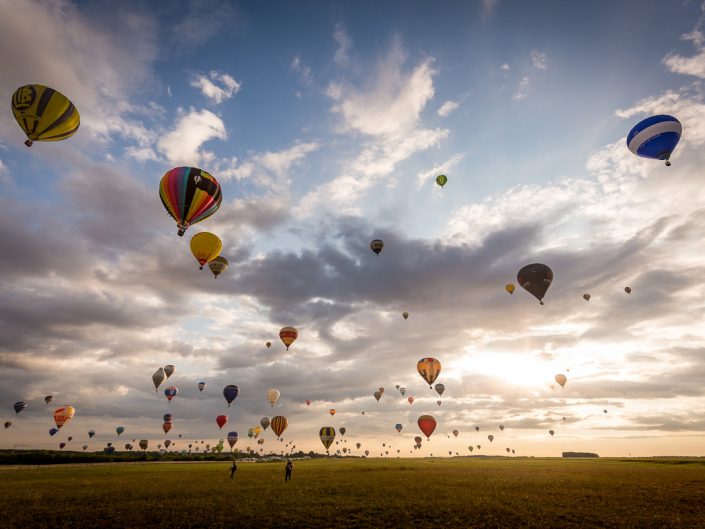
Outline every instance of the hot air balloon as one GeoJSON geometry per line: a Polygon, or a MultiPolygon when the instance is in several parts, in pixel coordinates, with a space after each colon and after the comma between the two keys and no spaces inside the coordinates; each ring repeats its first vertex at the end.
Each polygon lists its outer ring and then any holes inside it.
{"type": "Polygon", "coordinates": [[[139,445],[142,450],[146,450],[148,446],[148,440],[140,440],[139,443],[139,445]]]}
{"type": "Polygon", "coordinates": [[[373,394],[376,400],[379,401],[382,395],[381,394],[379,391],[375,391],[374,394],[373,394]]]}
{"type": "Polygon", "coordinates": [[[169,421],[165,421],[163,424],[163,430],[166,435],[172,428],[173,424],[173,423],[169,421]]]}
{"type": "Polygon", "coordinates": [[[399,390],[401,386],[398,384],[396,386],[395,384],[395,389],[398,390],[399,390]]]}
{"type": "Polygon", "coordinates": [[[269,348],[271,347],[272,343],[269,341],[266,342],[266,347],[269,348]]]}
{"type": "Polygon", "coordinates": [[[319,432],[319,437],[324,446],[328,452],[330,446],[335,438],[335,429],[332,427],[322,427],[319,432]]]}
{"type": "Polygon", "coordinates": [[[171,413],[167,413],[163,415],[163,421],[166,422],[172,422],[173,420],[173,416],[171,413]]]}
{"type": "Polygon", "coordinates": [[[50,403],[53,399],[53,395],[46,395],[44,399],[46,404],[50,403]]]}
{"type": "Polygon", "coordinates": [[[556,374],[554,378],[557,383],[562,387],[564,387],[567,381],[567,379],[566,375],[562,374],[556,374]]]}
{"type": "Polygon", "coordinates": [[[402,396],[404,396],[406,392],[406,388],[404,387],[400,387],[399,390],[402,396]]]}
{"type": "Polygon", "coordinates": [[[633,127],[627,137],[627,145],[630,151],[638,156],[652,159],[665,160],[666,166],[670,166],[670,156],[680,140],[682,129],[681,123],[675,117],[667,115],[655,115],[643,120],[633,127]]]}
{"type": "Polygon", "coordinates": [[[27,407],[27,403],[23,401],[19,401],[14,403],[13,407],[16,414],[18,414],[27,407]]]}
{"type": "Polygon", "coordinates": [[[447,181],[448,180],[446,175],[441,174],[436,177],[436,182],[439,186],[443,188],[447,181]]]}
{"type": "Polygon", "coordinates": [[[263,417],[260,421],[261,426],[266,430],[269,427],[270,423],[270,419],[267,417],[263,417]]]}
{"type": "Polygon", "coordinates": [[[555,434],[554,430],[550,430],[548,431],[551,436],[554,436],[554,432],[555,434]]]}
{"type": "Polygon", "coordinates": [[[441,400],[437,400],[436,402],[438,406],[441,406],[442,402],[441,400]]]}
{"type": "Polygon", "coordinates": [[[280,396],[280,392],[278,389],[272,388],[267,391],[267,399],[269,402],[271,407],[275,406],[274,405],[278,400],[280,396]]]}
{"type": "Polygon", "coordinates": [[[262,429],[260,426],[256,426],[254,429],[254,437],[257,438],[262,431],[262,429]]]}
{"type": "Polygon", "coordinates": [[[628,294],[630,294],[632,291],[631,287],[628,286],[624,288],[624,291],[628,294]]]}
{"type": "Polygon", "coordinates": [[[369,456],[369,450],[365,450],[364,452],[366,457],[369,456]]]}
{"type": "Polygon", "coordinates": [[[63,449],[66,445],[66,443],[65,442],[61,442],[59,445],[60,449],[63,449]]]}
{"type": "Polygon", "coordinates": [[[164,366],[164,372],[166,376],[167,380],[175,371],[175,366],[173,365],[168,365],[164,366]]]}
{"type": "Polygon", "coordinates": [[[414,400],[414,398],[415,397],[411,396],[407,398],[407,402],[408,401],[410,405],[413,404],[414,400]]]}
{"type": "Polygon", "coordinates": [[[377,255],[379,255],[382,250],[384,246],[384,245],[383,241],[379,239],[376,239],[370,242],[370,249],[377,255]]]}
{"type": "Polygon", "coordinates": [[[234,385],[228,385],[223,389],[223,393],[224,397],[228,403],[228,408],[230,405],[235,399],[238,396],[239,390],[238,386],[234,385]]]}
{"type": "Polygon", "coordinates": [[[378,390],[382,396],[384,393],[384,389],[385,388],[382,387],[378,388],[378,390]]]}
{"type": "Polygon", "coordinates": [[[216,423],[219,427],[222,431],[222,427],[227,423],[228,419],[229,418],[225,415],[218,415],[216,418],[216,423]]]}
{"type": "Polygon", "coordinates": [[[539,300],[541,305],[543,305],[543,298],[551,284],[553,279],[553,272],[548,266],[538,263],[534,263],[523,267],[517,274],[517,281],[521,286],[539,300]]]}
{"type": "Polygon", "coordinates": [[[254,428],[249,428],[248,431],[248,437],[251,438],[254,436],[254,428]]]}
{"type": "Polygon", "coordinates": [[[402,315],[405,320],[408,319],[409,315],[409,313],[405,311],[405,312],[402,313],[402,315]]]}
{"type": "Polygon", "coordinates": [[[480,429],[479,426],[475,426],[475,429],[478,433],[480,429]]]}
{"type": "Polygon", "coordinates": [[[434,417],[430,415],[423,415],[418,418],[417,423],[421,431],[425,434],[428,440],[434,431],[436,427],[436,421],[434,417]]]}
{"type": "Polygon", "coordinates": [[[208,262],[209,269],[213,274],[215,279],[228,268],[228,261],[226,258],[219,255],[213,259],[208,262]]]}
{"type": "MultiPolygon", "coordinates": [[[[344,436],[346,432],[346,428],[344,427],[340,427],[339,430],[338,430],[342,437],[343,436],[344,436]]],[[[347,442],[346,440],[345,442],[347,442]]]]}
{"type": "Polygon", "coordinates": [[[288,421],[286,417],[282,416],[274,416],[271,421],[271,427],[272,431],[276,434],[278,439],[279,439],[288,426],[288,421]]]}
{"type": "Polygon", "coordinates": [[[152,379],[155,387],[155,391],[159,392],[158,391],[158,388],[161,383],[165,380],[166,376],[164,369],[160,367],[152,376],[152,379]]]}
{"type": "Polygon", "coordinates": [[[311,406],[310,405],[312,401],[310,399],[306,399],[305,402],[307,406],[311,406]]]}
{"type": "Polygon", "coordinates": [[[586,293],[582,295],[583,299],[584,299],[589,302],[589,301],[591,297],[592,296],[588,293],[586,293]]]}
{"type": "Polygon", "coordinates": [[[197,384],[197,389],[198,387],[199,392],[202,392],[205,387],[206,387],[206,383],[202,381],[197,384]]]}
{"type": "Polygon", "coordinates": [[[178,235],[182,236],[188,227],[209,217],[217,211],[222,201],[222,192],[217,180],[211,175],[202,169],[191,167],[177,167],[166,172],[160,182],[159,192],[161,200],[168,213],[174,218],[178,227],[178,235]]]}
{"type": "Polygon", "coordinates": [[[83,450],[85,451],[88,447],[87,443],[86,445],[85,443],[82,447],[83,450]]]}
{"type": "Polygon", "coordinates": [[[171,444],[171,440],[167,439],[166,441],[165,439],[164,446],[167,448],[169,448],[171,444]]]}
{"type": "Polygon", "coordinates": [[[298,335],[298,331],[294,327],[288,326],[281,329],[279,333],[279,337],[286,347],[287,351],[291,344],[297,339],[298,335]]]}
{"type": "Polygon", "coordinates": [[[488,434],[488,440],[491,442],[493,442],[494,438],[494,436],[490,434],[489,436],[488,434]]]}
{"type": "Polygon", "coordinates": [[[395,429],[396,429],[398,433],[400,433],[403,427],[402,424],[398,423],[395,425],[395,429]]]}
{"type": "Polygon", "coordinates": [[[59,430],[58,428],[51,428],[49,431],[50,436],[54,436],[59,430]]]}
{"type": "Polygon", "coordinates": [[[508,293],[513,294],[513,291],[514,293],[516,287],[515,286],[513,283],[509,283],[505,285],[505,289],[508,293]]]}
{"type": "Polygon", "coordinates": [[[509,448],[507,448],[505,449],[507,453],[510,453],[511,449],[509,448]]]}
{"type": "Polygon", "coordinates": [[[439,396],[441,396],[445,390],[445,388],[444,384],[440,383],[435,385],[435,389],[439,396]]]}
{"type": "Polygon", "coordinates": [[[117,435],[119,436],[124,432],[125,428],[122,426],[120,426],[116,428],[117,435]]]}
{"type": "Polygon", "coordinates": [[[237,442],[239,438],[238,433],[234,431],[230,432],[229,432],[227,436],[227,440],[231,448],[232,449],[237,442]]]}
{"type": "Polygon", "coordinates": [[[603,413],[606,414],[607,414],[608,410],[607,409],[603,409],[603,413]]]}
{"type": "Polygon", "coordinates": [[[89,430],[88,433],[89,438],[92,438],[95,434],[95,430],[89,430]]]}
{"type": "Polygon", "coordinates": [[[499,427],[500,431],[504,431],[504,425],[500,424],[499,427]]]}
{"type": "Polygon", "coordinates": [[[55,409],[54,414],[54,419],[56,424],[59,429],[67,422],[71,420],[75,414],[75,409],[71,406],[66,406],[55,409]]]}
{"type": "Polygon", "coordinates": [[[192,253],[200,265],[199,269],[203,270],[203,265],[217,257],[222,249],[222,242],[217,236],[209,232],[200,232],[193,236],[190,242],[190,245],[192,253]]]}
{"type": "Polygon", "coordinates": [[[330,409],[329,412],[331,416],[334,416],[336,412],[336,410],[334,409],[330,409]]]}
{"type": "Polygon", "coordinates": [[[12,422],[10,421],[5,421],[4,424],[5,429],[9,428],[12,424],[12,422]]]}
{"type": "Polygon", "coordinates": [[[424,380],[429,384],[429,388],[432,389],[432,385],[438,376],[441,370],[441,364],[436,358],[422,358],[417,364],[417,370],[424,380]]]}
{"type": "Polygon", "coordinates": [[[361,443],[357,442],[359,443],[356,443],[356,448],[359,449],[361,448],[361,443]]]}
{"type": "Polygon", "coordinates": [[[454,437],[457,437],[459,435],[459,431],[456,429],[455,428],[452,432],[452,435],[453,433],[454,437]]]}
{"type": "Polygon", "coordinates": [[[36,141],[56,141],[65,139],[71,136],[78,130],[80,123],[80,116],[78,111],[71,101],[59,92],[51,88],[37,84],[30,84],[18,88],[12,95],[12,111],[17,122],[28,138],[24,143],[29,147],[36,141]]]}
{"type": "Polygon", "coordinates": [[[164,393],[169,402],[176,396],[178,392],[178,388],[174,386],[170,386],[164,390],[164,393]]]}

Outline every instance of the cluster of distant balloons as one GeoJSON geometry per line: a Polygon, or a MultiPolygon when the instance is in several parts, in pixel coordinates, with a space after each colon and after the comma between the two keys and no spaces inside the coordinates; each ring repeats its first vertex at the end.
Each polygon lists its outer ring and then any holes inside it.
{"type": "MultiPolygon", "coordinates": [[[[35,142],[64,140],[76,133],[80,124],[79,111],[68,98],[56,90],[40,84],[28,84],[17,89],[12,96],[12,111],[17,122],[27,137],[25,144],[29,147],[35,142]]],[[[168,213],[176,222],[179,236],[183,235],[189,227],[210,217],[218,210],[222,202],[222,191],[218,181],[209,173],[196,167],[176,167],[166,172],[160,181],[159,194],[163,205],[168,213]]],[[[667,115],[655,115],[642,120],[631,129],[626,139],[629,150],[637,156],[664,161],[667,166],[671,165],[670,158],[681,137],[682,125],[675,117],[667,115]]],[[[194,235],[190,242],[190,248],[201,270],[206,263],[216,278],[228,269],[228,260],[220,255],[223,243],[218,236],[209,232],[201,232],[194,235]]],[[[518,284],[543,304],[543,299],[553,280],[553,272],[546,264],[534,263],[522,267],[517,274],[518,284]]],[[[440,361],[433,358],[424,358],[417,363],[417,371],[431,387],[441,371],[440,361]]],[[[75,408],[67,405],[55,409],[53,414],[56,426],[49,431],[52,436],[75,415],[75,408]]],[[[270,426],[279,439],[288,425],[287,417],[277,416],[269,420],[266,416],[261,422],[264,429],[270,426]]],[[[416,423],[428,439],[436,429],[436,419],[430,415],[421,415],[416,423]]],[[[152,377],[157,392],[162,382],[174,373],[174,365],[168,365],[157,370],[152,377]]],[[[281,329],[279,336],[287,349],[298,338],[298,330],[289,326],[281,329]]],[[[324,426],[318,434],[327,451],[336,437],[334,427],[324,426]]],[[[237,385],[227,385],[222,392],[229,406],[239,394],[237,385]]],[[[379,256],[385,245],[380,238],[370,242],[370,249],[379,256]]],[[[163,416],[163,431],[168,434],[173,424],[173,415],[168,413],[163,416]]],[[[178,394],[177,386],[169,386],[163,392],[170,403],[178,394]]],[[[271,389],[266,394],[273,407],[280,395],[279,390],[271,389]]],[[[237,432],[229,432],[226,439],[232,448],[239,438],[237,432]]],[[[448,182],[448,177],[442,173],[436,177],[436,182],[442,189],[448,182]]],[[[227,415],[217,415],[216,422],[220,429],[229,421],[227,415]]],[[[554,379],[562,387],[566,386],[567,376],[559,373],[554,379]]],[[[28,406],[24,401],[14,403],[14,410],[18,414],[28,406]]],[[[377,401],[382,397],[384,387],[373,393],[377,401]]],[[[504,287],[511,295],[515,289],[514,284],[509,283],[504,287]]],[[[145,451],[149,441],[140,439],[139,446],[145,451]]],[[[436,384],[436,390],[440,396],[445,388],[442,384],[436,384]]],[[[206,382],[199,382],[197,388],[202,392],[206,386],[206,382]]],[[[118,437],[126,430],[120,425],[116,430],[118,437]]],[[[582,296],[587,302],[592,297],[588,292],[582,296]]],[[[421,437],[415,437],[417,449],[421,444],[421,437]]],[[[397,386],[403,397],[407,388],[397,386]]],[[[45,397],[46,404],[52,401],[53,395],[45,397]]],[[[406,321],[410,315],[406,311],[401,314],[406,321]]],[[[401,432],[402,424],[395,424],[396,431],[401,432]]],[[[9,428],[13,422],[5,421],[4,428],[9,428]]],[[[95,436],[95,430],[89,430],[89,438],[95,436]]],[[[631,287],[624,287],[625,292],[630,295],[631,287]]],[[[414,397],[408,396],[409,405],[414,402],[414,397]]],[[[172,442],[168,440],[164,444],[168,448],[172,442]]],[[[340,427],[340,433],[344,436],[345,429],[340,427]]],[[[271,347],[271,341],[266,341],[266,347],[271,347]]],[[[556,431],[550,429],[549,433],[552,437],[556,431]]],[[[335,415],[335,409],[330,409],[331,416],[335,415]]],[[[494,435],[487,435],[491,443],[494,435]]],[[[455,429],[452,434],[457,437],[458,433],[455,429]]],[[[307,407],[312,403],[306,400],[307,407]]]]}

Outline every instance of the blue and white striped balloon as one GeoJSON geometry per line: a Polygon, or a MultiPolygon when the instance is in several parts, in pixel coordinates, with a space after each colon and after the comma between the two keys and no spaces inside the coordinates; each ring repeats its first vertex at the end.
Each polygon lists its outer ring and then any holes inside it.
{"type": "Polygon", "coordinates": [[[654,159],[665,160],[667,166],[671,165],[669,159],[680,139],[682,131],[681,123],[675,117],[667,115],[657,115],[645,119],[632,128],[627,137],[627,144],[630,151],[639,156],[654,159]]]}

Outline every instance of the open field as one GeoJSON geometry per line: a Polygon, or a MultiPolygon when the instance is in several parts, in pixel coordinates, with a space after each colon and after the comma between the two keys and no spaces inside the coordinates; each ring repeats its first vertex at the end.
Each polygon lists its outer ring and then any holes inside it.
{"type": "Polygon", "coordinates": [[[236,479],[230,482],[228,463],[141,463],[12,468],[0,468],[0,526],[22,528],[155,527],[176,528],[199,527],[315,527],[319,528],[396,527],[557,527],[705,528],[705,460],[500,460],[401,460],[324,460],[296,461],[292,482],[285,483],[283,463],[240,463],[236,479]]]}

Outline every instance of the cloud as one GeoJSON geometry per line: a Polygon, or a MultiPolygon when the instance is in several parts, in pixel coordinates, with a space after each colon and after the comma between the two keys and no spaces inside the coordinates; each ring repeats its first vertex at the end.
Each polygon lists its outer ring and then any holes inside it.
{"type": "Polygon", "coordinates": [[[509,64],[505,63],[499,68],[504,72],[506,72],[510,71],[511,68],[510,68],[509,64]]]}
{"type": "Polygon", "coordinates": [[[298,54],[292,60],[290,67],[291,70],[299,74],[301,83],[305,85],[312,85],[311,68],[305,65],[298,54]]]}
{"type": "Polygon", "coordinates": [[[213,159],[212,153],[200,149],[203,144],[213,139],[227,140],[227,132],[224,124],[220,117],[206,109],[197,110],[192,107],[187,110],[180,109],[178,118],[174,125],[173,129],[164,134],[157,143],[157,148],[167,159],[171,164],[198,165],[204,161],[213,159]]]}
{"type": "Polygon", "coordinates": [[[456,110],[459,106],[459,103],[451,100],[447,100],[449,101],[444,102],[442,106],[437,111],[438,115],[442,117],[446,117],[456,110]]]}
{"type": "Polygon", "coordinates": [[[211,71],[208,76],[200,74],[195,77],[191,82],[191,86],[199,89],[203,95],[209,99],[215,104],[219,104],[228,99],[239,92],[241,88],[241,84],[228,74],[222,74],[216,71],[211,71]],[[222,86],[217,86],[218,81],[222,86]]]}
{"type": "Polygon", "coordinates": [[[512,100],[519,101],[526,98],[527,94],[527,91],[529,87],[530,80],[529,76],[523,76],[515,93],[512,97],[512,100]]]}
{"type": "Polygon", "coordinates": [[[334,62],[339,66],[347,66],[350,60],[349,56],[349,52],[353,44],[345,29],[341,24],[337,24],[334,33],[334,39],[337,45],[337,47],[334,56],[334,62]]]}
{"type": "Polygon", "coordinates": [[[547,67],[547,57],[545,53],[537,52],[539,51],[533,50],[530,55],[532,63],[533,68],[539,70],[545,70],[547,67]]]}
{"type": "Polygon", "coordinates": [[[456,154],[451,158],[427,171],[417,173],[417,188],[419,188],[425,184],[428,180],[433,179],[440,174],[447,173],[461,161],[462,161],[465,156],[464,154],[456,154]]]}
{"type": "Polygon", "coordinates": [[[183,17],[172,29],[173,49],[185,52],[201,46],[213,39],[217,38],[220,33],[226,29],[232,34],[241,31],[243,17],[232,3],[226,0],[190,0],[186,9],[181,9],[180,12],[184,13],[183,17]]]}
{"type": "MultiPolygon", "coordinates": [[[[546,54],[535,50],[530,52],[530,65],[524,67],[522,76],[515,92],[512,97],[512,101],[520,101],[525,99],[528,95],[533,74],[538,71],[546,70],[548,65],[546,54]]],[[[509,66],[505,69],[503,64],[502,69],[506,75],[509,71],[509,66]]]]}

